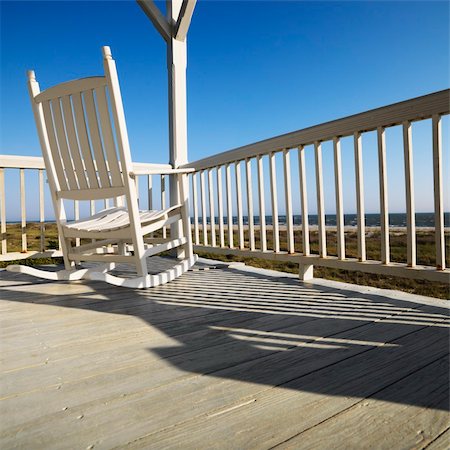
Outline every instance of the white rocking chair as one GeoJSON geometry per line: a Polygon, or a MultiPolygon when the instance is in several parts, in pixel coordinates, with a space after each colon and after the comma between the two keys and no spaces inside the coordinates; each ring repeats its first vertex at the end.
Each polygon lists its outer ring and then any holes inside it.
{"type": "Polygon", "coordinates": [[[78,280],[82,279],[101,280],[114,285],[133,288],[144,288],[157,286],[171,281],[189,269],[198,258],[193,253],[190,224],[187,202],[187,170],[177,169],[162,169],[156,165],[148,171],[133,169],[122,102],[116,68],[109,47],[103,47],[105,76],[84,78],[60,84],[41,92],[33,71],[28,72],[28,85],[47,173],[63,255],[65,269],[55,272],[40,270],[27,266],[13,265],[6,267],[9,271],[25,273],[50,280],[78,280]],[[177,178],[180,203],[159,211],[139,211],[135,179],[138,174],[171,174],[177,178]],[[85,219],[67,222],[63,200],[93,201],[101,199],[114,199],[115,207],[106,209],[85,219]],[[155,275],[149,274],[145,258],[177,247],[179,261],[170,269],[155,275]],[[120,277],[107,273],[115,267],[115,263],[132,263],[135,267],[137,276],[133,278],[120,277]],[[144,237],[168,225],[172,225],[172,236],[168,239],[144,237]],[[105,264],[89,268],[75,267],[82,261],[97,261],[105,264]]]}

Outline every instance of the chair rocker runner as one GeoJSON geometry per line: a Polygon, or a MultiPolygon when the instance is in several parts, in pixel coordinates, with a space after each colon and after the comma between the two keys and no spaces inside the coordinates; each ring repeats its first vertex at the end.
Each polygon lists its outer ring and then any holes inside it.
{"type": "Polygon", "coordinates": [[[193,253],[187,195],[188,191],[187,170],[177,169],[161,169],[161,164],[148,171],[133,169],[123,108],[116,68],[109,47],[102,47],[105,76],[92,77],[71,81],[54,86],[41,92],[33,71],[28,72],[28,85],[51,193],[64,261],[65,269],[57,272],[46,271],[24,266],[12,265],[7,267],[8,271],[20,272],[52,280],[77,280],[82,279],[101,280],[114,285],[133,288],[153,287],[171,281],[189,269],[198,258],[193,253]],[[139,211],[135,178],[139,174],[170,174],[177,178],[180,203],[159,211],[139,211]],[[92,201],[113,198],[115,206],[104,210],[85,219],[68,222],[66,218],[64,200],[92,201]],[[149,274],[145,258],[177,247],[179,260],[175,266],[156,275],[149,274]],[[129,263],[135,265],[137,277],[125,278],[110,274],[116,263],[129,263]],[[172,224],[171,237],[167,239],[147,237],[151,233],[172,224]],[[91,268],[82,268],[75,266],[82,261],[95,261],[105,263],[91,268]]]}

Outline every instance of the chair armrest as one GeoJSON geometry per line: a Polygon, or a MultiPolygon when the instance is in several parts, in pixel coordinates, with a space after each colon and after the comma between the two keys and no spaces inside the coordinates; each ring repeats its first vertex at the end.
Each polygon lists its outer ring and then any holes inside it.
{"type": "Polygon", "coordinates": [[[195,169],[191,168],[168,169],[160,168],[148,169],[142,168],[144,169],[135,169],[129,172],[129,177],[134,178],[140,175],[164,175],[179,174],[183,174],[195,172],[195,169]]]}

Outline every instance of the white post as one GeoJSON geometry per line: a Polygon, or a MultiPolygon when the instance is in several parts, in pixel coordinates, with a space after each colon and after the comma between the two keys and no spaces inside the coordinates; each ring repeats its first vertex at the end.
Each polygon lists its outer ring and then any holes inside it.
{"type": "MultiPolygon", "coordinates": [[[[187,51],[186,40],[177,40],[173,33],[167,43],[168,94],[169,100],[169,163],[175,168],[188,162],[187,153],[187,119],[186,96],[186,83],[187,51]]],[[[167,19],[169,23],[176,23],[182,6],[182,0],[167,1],[167,19]]],[[[178,176],[170,176],[170,201],[171,205],[177,205],[180,201],[178,181],[178,176]]],[[[181,236],[181,223],[176,223],[171,226],[171,236],[176,238],[181,236]]],[[[179,253],[177,257],[183,257],[179,253]]]]}

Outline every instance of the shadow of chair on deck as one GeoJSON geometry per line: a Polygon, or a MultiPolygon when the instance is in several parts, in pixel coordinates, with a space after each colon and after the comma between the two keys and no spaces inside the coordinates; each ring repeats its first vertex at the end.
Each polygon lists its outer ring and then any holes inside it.
{"type": "MultiPolygon", "coordinates": [[[[100,282],[83,282],[88,291],[68,287],[66,295],[50,297],[39,291],[39,284],[47,284],[33,280],[37,292],[32,298],[16,296],[7,300],[37,303],[138,317],[177,342],[176,346],[147,348],[173,366],[185,372],[327,395],[378,399],[391,402],[443,410],[449,409],[448,388],[449,384],[448,355],[449,320],[446,308],[391,298],[375,293],[364,293],[303,283],[291,278],[273,277],[230,269],[214,270],[191,272],[170,284],[148,290],[134,290],[114,289],[100,282]],[[104,299],[95,298],[92,294],[101,294],[104,299]]],[[[7,274],[13,282],[30,280],[28,276],[7,274]]]]}

